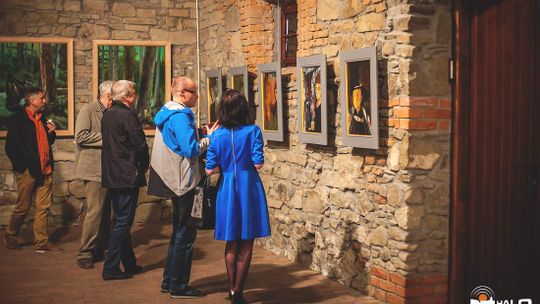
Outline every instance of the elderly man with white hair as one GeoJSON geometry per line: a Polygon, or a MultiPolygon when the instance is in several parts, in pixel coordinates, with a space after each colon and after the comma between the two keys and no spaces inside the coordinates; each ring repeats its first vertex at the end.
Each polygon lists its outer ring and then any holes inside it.
{"type": "Polygon", "coordinates": [[[80,111],[77,116],[75,135],[77,150],[75,166],[75,177],[83,181],[86,195],[86,214],[82,228],[80,248],[77,255],[77,266],[86,269],[93,268],[94,262],[103,258],[110,231],[110,202],[107,198],[106,189],[101,186],[101,149],[102,145],[101,122],[104,112],[112,105],[111,91],[114,81],[108,80],[99,84],[99,96],[96,100],[85,105],[80,111]]]}
{"type": "Polygon", "coordinates": [[[101,157],[102,163],[102,186],[107,188],[111,198],[115,217],[102,274],[103,280],[118,280],[131,278],[135,274],[142,271],[142,267],[138,265],[132,248],[130,230],[133,223],[138,197],[139,187],[146,185],[145,173],[149,165],[149,157],[148,148],[142,126],[137,116],[133,110],[136,100],[135,83],[127,80],[119,80],[112,87],[112,107],[104,113],[102,121],[102,153],[101,157]],[[124,271],[119,270],[120,261],[124,267],[124,271]]]}

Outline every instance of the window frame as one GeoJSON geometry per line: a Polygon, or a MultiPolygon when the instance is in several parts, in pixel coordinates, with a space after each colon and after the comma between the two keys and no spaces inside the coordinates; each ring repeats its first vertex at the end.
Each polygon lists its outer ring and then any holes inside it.
{"type": "Polygon", "coordinates": [[[291,3],[283,4],[281,10],[281,29],[280,36],[281,54],[280,58],[283,66],[296,66],[296,53],[298,49],[298,15],[297,5],[296,1],[292,1],[291,3]],[[296,18],[297,24],[296,30],[294,33],[288,34],[285,32],[286,28],[286,21],[288,15],[292,15],[296,18]],[[290,41],[290,39],[296,39],[296,50],[294,56],[287,56],[286,53],[287,41],[290,41]]]}

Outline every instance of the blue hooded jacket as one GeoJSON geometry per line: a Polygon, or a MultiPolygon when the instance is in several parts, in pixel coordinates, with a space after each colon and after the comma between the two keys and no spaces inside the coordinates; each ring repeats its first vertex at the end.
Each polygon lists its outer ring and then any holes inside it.
{"type": "Polygon", "coordinates": [[[183,195],[192,189],[202,180],[203,170],[198,156],[205,151],[209,145],[211,139],[207,137],[198,140],[196,131],[193,112],[188,108],[174,101],[171,101],[166,103],[156,115],[154,121],[156,128],[156,132],[154,137],[150,167],[149,180],[147,188],[148,193],[154,195],[167,198],[176,197],[183,195]]]}
{"type": "Polygon", "coordinates": [[[165,145],[177,154],[184,157],[191,158],[197,157],[200,154],[194,120],[194,114],[191,109],[171,101],[164,105],[154,118],[154,123],[162,134],[165,145]]]}

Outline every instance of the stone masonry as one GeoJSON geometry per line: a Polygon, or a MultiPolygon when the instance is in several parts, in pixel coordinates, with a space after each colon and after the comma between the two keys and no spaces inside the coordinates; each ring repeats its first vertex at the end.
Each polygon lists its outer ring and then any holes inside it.
{"type": "MultiPolygon", "coordinates": [[[[300,143],[297,136],[297,116],[296,67],[282,68],[286,139],[283,143],[269,142],[265,145],[266,164],[261,174],[268,198],[273,236],[258,242],[266,248],[299,262],[343,284],[370,294],[388,303],[445,302],[447,291],[451,105],[448,78],[451,27],[450,0],[298,0],[298,57],[325,54],[327,58],[328,80],[329,145],[325,146],[300,143]],[[341,77],[338,55],[341,51],[377,46],[378,67],[380,148],[376,151],[342,146],[339,86],[341,77]]],[[[195,75],[194,1],[36,1],[33,5],[14,0],[3,1],[0,28],[1,35],[38,36],[62,36],[75,38],[75,73],[77,109],[91,98],[91,39],[137,39],[168,40],[173,43],[173,74],[195,75]],[[38,11],[48,18],[34,18],[38,11]]],[[[201,80],[206,69],[221,68],[224,76],[230,67],[247,64],[251,79],[256,75],[258,64],[278,61],[276,33],[279,26],[278,1],[250,0],[200,0],[201,80]]],[[[55,208],[64,210],[63,217],[78,214],[84,195],[78,182],[70,179],[73,156],[73,138],[65,138],[56,144],[58,160],[55,187],[55,208]]],[[[0,171],[1,223],[5,222],[15,195],[15,183],[2,154],[0,171]]],[[[201,121],[206,122],[206,99],[201,95],[201,121]]],[[[258,102],[257,81],[253,81],[251,98],[258,102]]],[[[156,218],[164,217],[165,209],[158,209],[156,218]]]]}
{"type": "MultiPolygon", "coordinates": [[[[268,142],[265,148],[266,162],[262,175],[269,201],[273,236],[259,242],[277,253],[304,264],[344,284],[368,293],[384,301],[395,303],[422,301],[445,302],[448,260],[448,231],[450,131],[450,92],[447,69],[450,47],[451,22],[448,1],[357,1],[299,0],[298,4],[298,57],[325,53],[328,63],[329,145],[325,147],[297,142],[297,100],[295,67],[283,67],[283,91],[287,129],[286,141],[282,143],[268,142]],[[340,77],[338,54],[343,51],[376,45],[379,65],[379,100],[381,149],[374,151],[341,146],[340,132],[341,118],[338,92],[340,77]]],[[[247,64],[251,75],[256,75],[258,64],[279,60],[276,53],[277,1],[248,0],[242,1],[228,0],[218,4],[213,1],[201,1],[202,34],[214,36],[202,50],[202,69],[221,68],[225,76],[229,67],[247,64]]],[[[253,94],[257,103],[257,81],[253,85],[253,94]]]]}
{"type": "MultiPolygon", "coordinates": [[[[194,1],[144,0],[118,1],[86,0],[67,0],[27,1],[8,0],[0,2],[0,36],[49,37],[65,37],[74,39],[74,68],[75,110],[76,114],[86,102],[90,102],[92,98],[92,40],[140,40],[169,41],[173,44],[172,51],[172,59],[173,75],[187,75],[195,78],[196,25],[194,1]]],[[[55,164],[52,214],[54,223],[68,224],[84,217],[83,207],[85,196],[82,182],[73,178],[75,145],[73,137],[58,138],[54,146],[55,164]]],[[[11,164],[5,154],[5,140],[0,139],[0,225],[7,225],[16,200],[16,181],[11,169],[11,164]]],[[[170,218],[171,206],[145,194],[147,190],[142,187],[135,221],[153,221],[170,218]]],[[[32,210],[28,217],[28,222],[33,218],[32,210]]],[[[152,137],[148,137],[148,144],[152,143],[152,137]]]]}

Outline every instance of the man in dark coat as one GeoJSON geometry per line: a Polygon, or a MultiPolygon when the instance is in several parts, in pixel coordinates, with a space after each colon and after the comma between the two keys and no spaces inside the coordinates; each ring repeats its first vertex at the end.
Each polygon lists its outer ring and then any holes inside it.
{"type": "Polygon", "coordinates": [[[18,195],[17,202],[10,219],[4,238],[5,246],[10,249],[19,249],[16,239],[20,228],[30,209],[33,197],[35,197],[34,233],[36,253],[63,251],[62,248],[54,246],[49,242],[48,227],[49,210],[52,200],[52,185],[53,181],[52,174],[54,164],[52,146],[56,137],[56,126],[52,120],[46,122],[43,113],[47,103],[45,99],[43,90],[39,88],[29,88],[25,95],[25,108],[20,110],[10,119],[5,147],[7,155],[11,161],[17,180],[18,195]]]}
{"type": "Polygon", "coordinates": [[[105,112],[102,119],[102,165],[102,184],[110,194],[115,215],[114,226],[110,237],[108,250],[103,269],[102,278],[106,280],[115,280],[131,278],[135,274],[141,271],[142,267],[136,264],[136,259],[131,244],[130,230],[133,222],[138,199],[139,187],[146,185],[145,173],[149,165],[149,157],[148,148],[142,126],[137,116],[133,110],[136,100],[135,83],[127,80],[119,80],[112,86],[112,107],[105,112]],[[119,265],[121,261],[124,267],[124,273],[120,270],[119,265]]]}

